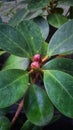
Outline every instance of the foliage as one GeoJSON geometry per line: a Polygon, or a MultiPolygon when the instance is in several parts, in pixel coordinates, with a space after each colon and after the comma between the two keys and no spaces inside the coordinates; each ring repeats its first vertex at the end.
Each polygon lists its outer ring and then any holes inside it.
{"type": "Polygon", "coordinates": [[[63,16],[63,8],[61,8],[57,7],[59,3],[64,4],[66,0],[62,1],[62,0],[59,1],[55,0],[45,0],[45,2],[42,1],[44,0],[36,0],[36,2],[33,0],[25,0],[19,3],[23,4],[26,3],[28,8],[24,9],[24,8],[18,11],[11,19],[8,24],[3,23],[1,19],[0,22],[0,55],[3,55],[5,53],[9,53],[10,55],[0,72],[0,126],[2,130],[7,130],[11,129],[11,125],[9,120],[6,116],[7,110],[8,112],[8,107],[16,103],[22,98],[25,102],[21,102],[18,108],[22,108],[21,103],[23,103],[24,112],[27,118],[27,120],[23,125],[21,129],[22,130],[26,129],[27,130],[31,129],[32,130],[43,130],[44,125],[50,124],[55,121],[59,117],[54,117],[54,106],[61,113],[66,116],[70,118],[73,118],[73,67],[73,60],[65,57],[73,53],[73,22],[72,17],[73,19],[72,12],[73,8],[72,6],[73,2],[71,0],[71,2],[67,0],[68,3],[69,3],[70,7],[66,16],[63,16]],[[49,42],[46,40],[49,34],[50,28],[49,29],[49,24],[50,24],[55,27],[56,27],[57,30],[52,37],[49,42]],[[42,81],[43,87],[39,84],[40,80],[42,81]],[[44,16],[43,18],[45,10],[47,13],[44,19],[44,16]]]}

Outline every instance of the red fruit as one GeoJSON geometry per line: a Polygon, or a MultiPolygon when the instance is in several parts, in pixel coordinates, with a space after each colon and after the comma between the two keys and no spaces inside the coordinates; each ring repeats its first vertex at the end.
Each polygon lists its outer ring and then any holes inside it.
{"type": "Polygon", "coordinates": [[[40,54],[36,54],[35,56],[34,54],[33,60],[39,62],[40,64],[41,60],[41,55],[40,54]]]}
{"type": "Polygon", "coordinates": [[[39,62],[35,61],[31,63],[31,69],[36,69],[40,68],[39,62]]]}

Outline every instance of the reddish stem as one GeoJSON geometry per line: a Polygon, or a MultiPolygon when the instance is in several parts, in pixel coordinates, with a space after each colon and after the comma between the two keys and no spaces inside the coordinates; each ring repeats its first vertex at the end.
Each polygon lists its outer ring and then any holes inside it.
{"type": "Polygon", "coordinates": [[[46,62],[49,58],[48,56],[44,57],[42,60],[42,64],[46,62]]]}
{"type": "Polygon", "coordinates": [[[14,124],[18,117],[23,107],[24,103],[24,99],[23,98],[19,104],[18,108],[11,122],[11,125],[15,125],[14,124]]]}

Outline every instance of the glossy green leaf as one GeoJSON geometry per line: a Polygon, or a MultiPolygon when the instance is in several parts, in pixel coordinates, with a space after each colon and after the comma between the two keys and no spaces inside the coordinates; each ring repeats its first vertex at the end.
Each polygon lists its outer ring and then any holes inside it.
{"type": "Polygon", "coordinates": [[[46,53],[50,56],[58,54],[68,54],[73,53],[73,20],[70,21],[64,24],[61,28],[57,30],[51,39],[48,47],[48,52],[46,53]]]}
{"type": "Polygon", "coordinates": [[[49,97],[50,98],[52,102],[59,111],[63,114],[69,117],[73,118],[73,77],[70,75],[64,72],[59,71],[55,70],[45,70],[44,73],[44,82],[45,88],[49,97]]]}
{"type": "Polygon", "coordinates": [[[30,57],[30,55],[31,54],[27,53],[30,51],[29,46],[24,38],[19,31],[18,31],[12,27],[8,25],[2,24],[0,24],[0,48],[13,54],[18,56],[25,57],[30,57]],[[27,51],[28,49],[28,52],[27,51]]]}
{"type": "Polygon", "coordinates": [[[14,27],[14,26],[18,26],[19,25],[21,21],[25,20],[29,20],[34,18],[41,14],[42,12],[42,10],[33,11],[29,11],[29,10],[22,8],[24,9],[21,9],[10,19],[9,24],[10,25],[14,27]]]}
{"type": "Polygon", "coordinates": [[[8,120],[9,119],[3,116],[0,116],[0,130],[10,130],[11,124],[10,126],[10,121],[8,120]]]}
{"type": "Polygon", "coordinates": [[[42,130],[42,127],[36,126],[32,124],[32,123],[27,120],[23,125],[21,129],[22,130],[42,130]]]}
{"type": "Polygon", "coordinates": [[[29,59],[28,58],[24,58],[13,55],[12,56],[11,54],[4,65],[3,70],[12,69],[19,69],[26,70],[28,68],[29,64],[29,59]]]}
{"type": "Polygon", "coordinates": [[[38,17],[34,19],[35,22],[40,28],[43,38],[46,40],[48,36],[49,32],[49,26],[47,20],[46,20],[42,17],[38,17]]]}
{"type": "Polygon", "coordinates": [[[26,91],[27,90],[28,78],[28,74],[25,72],[21,70],[16,70],[18,69],[14,70],[16,69],[12,70],[8,70],[2,71],[0,73],[0,108],[8,107],[9,106],[13,104],[19,100],[23,95],[26,91]]]}
{"type": "Polygon", "coordinates": [[[42,0],[35,0],[37,1],[33,0],[30,0],[28,3],[28,7],[30,10],[34,10],[41,9],[47,6],[48,4],[49,6],[50,0],[44,0],[46,1],[42,0]]]}
{"type": "Polygon", "coordinates": [[[73,0],[59,0],[58,3],[62,5],[66,5],[71,6],[73,5],[73,0]]]}
{"type": "Polygon", "coordinates": [[[25,96],[25,106],[24,104],[25,113],[29,121],[34,124],[38,126],[43,126],[49,123],[51,120],[53,116],[53,107],[45,91],[38,87],[39,86],[34,85],[30,86],[30,87],[27,92],[25,96]]]}
{"type": "Polygon", "coordinates": [[[9,23],[9,25],[13,26],[17,26],[26,16],[28,14],[28,10],[27,10],[23,8],[24,9],[21,9],[18,11],[17,12],[10,20],[9,23]]]}
{"type": "Polygon", "coordinates": [[[26,38],[26,41],[29,45],[30,49],[30,53],[32,56],[37,53],[40,53],[41,48],[44,41],[44,38],[43,40],[42,35],[40,29],[36,23],[32,21],[25,21],[21,22],[17,28],[23,36],[24,38],[25,40],[26,38]]]}
{"type": "Polygon", "coordinates": [[[30,20],[42,14],[43,11],[41,10],[37,10],[35,11],[29,11],[25,18],[23,19],[26,20],[30,20]]]}
{"type": "Polygon", "coordinates": [[[68,58],[56,58],[52,60],[51,60],[44,65],[43,68],[43,69],[50,70],[60,70],[70,74],[73,75],[73,60],[68,58]]]}
{"type": "Polygon", "coordinates": [[[48,20],[49,24],[57,28],[60,28],[64,23],[68,21],[68,19],[64,16],[60,14],[56,13],[57,14],[52,14],[48,15],[48,20]]]}
{"type": "Polygon", "coordinates": [[[47,55],[47,51],[48,45],[45,41],[42,45],[41,52],[40,53],[42,57],[42,58],[46,56],[47,55]]]}

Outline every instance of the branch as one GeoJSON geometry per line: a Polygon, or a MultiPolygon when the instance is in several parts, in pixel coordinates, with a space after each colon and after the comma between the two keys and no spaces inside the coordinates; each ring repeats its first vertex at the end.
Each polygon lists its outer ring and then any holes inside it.
{"type": "Polygon", "coordinates": [[[19,104],[18,108],[11,122],[11,126],[14,125],[14,124],[18,117],[23,107],[24,103],[24,99],[23,98],[19,104]]]}
{"type": "Polygon", "coordinates": [[[46,62],[49,58],[48,56],[44,57],[42,60],[42,64],[46,62]]]}

